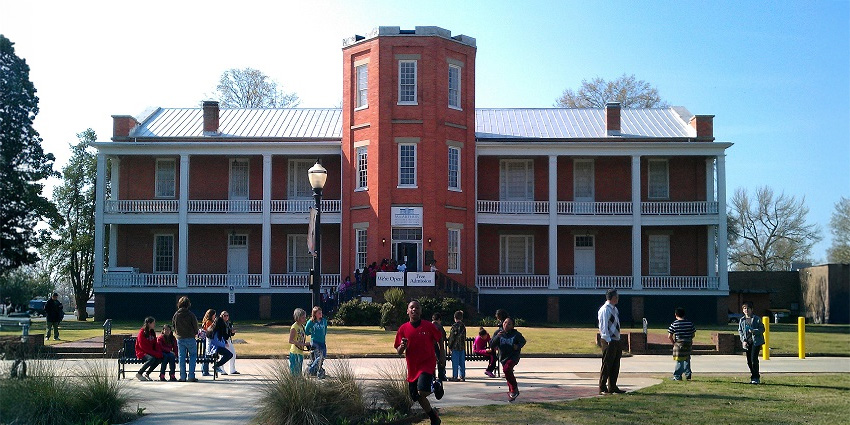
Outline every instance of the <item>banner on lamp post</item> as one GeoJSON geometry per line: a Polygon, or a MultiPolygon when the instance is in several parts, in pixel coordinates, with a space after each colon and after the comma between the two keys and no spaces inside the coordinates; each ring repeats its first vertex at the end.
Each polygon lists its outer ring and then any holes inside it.
{"type": "Polygon", "coordinates": [[[315,207],[310,207],[310,216],[308,228],[307,243],[307,248],[309,253],[314,256],[316,255],[315,248],[315,225],[316,221],[317,211],[315,207]]]}

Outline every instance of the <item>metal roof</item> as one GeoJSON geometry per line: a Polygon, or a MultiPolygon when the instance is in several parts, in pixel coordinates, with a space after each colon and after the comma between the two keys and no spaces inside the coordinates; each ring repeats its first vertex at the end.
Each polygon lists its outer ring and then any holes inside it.
{"type": "MultiPolygon", "coordinates": [[[[327,139],[341,139],[341,108],[283,108],[279,109],[219,109],[219,133],[216,137],[257,138],[327,139]]],[[[129,137],[148,138],[210,138],[203,135],[203,110],[199,108],[159,108],[147,117],[131,131],[129,137]]]]}
{"type": "MultiPolygon", "coordinates": [[[[621,109],[621,133],[615,137],[607,135],[605,124],[605,109],[525,108],[476,109],[476,138],[481,139],[560,139],[687,138],[696,136],[695,129],[688,124],[691,114],[684,108],[678,107],[647,109],[621,109]]],[[[338,108],[285,108],[281,109],[220,109],[219,137],[231,138],[334,139],[341,139],[342,129],[342,111],[338,108]]],[[[159,108],[143,118],[141,124],[132,130],[129,136],[141,138],[184,138],[209,139],[203,133],[203,112],[201,108],[159,108]]]]}
{"type": "MultiPolygon", "coordinates": [[[[481,139],[578,139],[611,138],[607,134],[605,122],[606,109],[529,108],[503,108],[498,109],[476,109],[476,138],[481,139]]],[[[684,120],[690,119],[690,115],[685,108],[621,109],[621,131],[617,138],[687,138],[696,136],[695,129],[684,120]],[[683,112],[687,117],[680,116],[683,112]]]]}

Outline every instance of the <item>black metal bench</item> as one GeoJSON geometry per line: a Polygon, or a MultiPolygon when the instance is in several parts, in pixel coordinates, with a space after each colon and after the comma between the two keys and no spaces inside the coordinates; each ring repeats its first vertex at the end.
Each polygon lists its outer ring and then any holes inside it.
{"type": "MultiPolygon", "coordinates": [[[[137,337],[125,337],[123,343],[123,347],[119,350],[118,357],[118,379],[126,378],[125,374],[126,370],[126,365],[131,364],[144,364],[143,360],[136,357],[135,346],[137,337]]],[[[209,355],[206,351],[206,338],[196,338],[197,354],[197,364],[209,364],[214,365],[218,360],[218,354],[209,355]]],[[[218,375],[217,369],[213,366],[213,379],[216,380],[218,375]]],[[[188,364],[189,360],[187,356],[186,363],[188,364]]]]}
{"type": "MultiPolygon", "coordinates": [[[[474,353],[473,349],[474,343],[474,338],[465,338],[465,361],[485,361],[489,363],[489,356],[482,355],[474,353]]],[[[444,340],[445,348],[446,352],[447,362],[451,362],[451,351],[448,347],[448,342],[444,340]]],[[[500,369],[497,361],[497,366],[495,369],[495,374],[500,377],[500,369]]]]}

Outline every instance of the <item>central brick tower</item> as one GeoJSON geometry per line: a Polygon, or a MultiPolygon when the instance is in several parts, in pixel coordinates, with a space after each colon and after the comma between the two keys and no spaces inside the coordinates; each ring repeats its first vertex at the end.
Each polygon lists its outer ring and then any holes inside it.
{"type": "Polygon", "coordinates": [[[386,258],[406,261],[409,271],[428,271],[432,259],[440,271],[469,286],[474,285],[476,267],[475,248],[475,62],[476,48],[475,39],[464,35],[452,36],[450,31],[437,27],[425,26],[406,31],[396,27],[378,27],[365,36],[356,35],[343,41],[342,174],[341,270],[343,277],[355,269],[386,258]]]}

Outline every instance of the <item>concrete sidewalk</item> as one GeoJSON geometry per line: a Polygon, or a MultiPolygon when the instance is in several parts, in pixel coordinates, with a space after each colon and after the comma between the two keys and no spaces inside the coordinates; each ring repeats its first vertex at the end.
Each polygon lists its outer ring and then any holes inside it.
{"type": "MultiPolygon", "coordinates": [[[[226,375],[215,381],[210,377],[201,377],[198,369],[199,383],[157,382],[140,382],[135,379],[134,372],[124,381],[137,399],[133,404],[145,408],[146,415],[133,424],[145,425],[195,422],[207,425],[247,424],[254,414],[255,404],[277,360],[238,359],[237,365],[240,375],[226,375]]],[[[521,394],[515,403],[558,401],[597,396],[597,381],[601,360],[597,358],[525,358],[518,364],[516,372],[521,394]]],[[[507,403],[507,389],[504,379],[485,377],[482,362],[467,363],[467,382],[446,382],[444,399],[431,403],[438,408],[462,405],[469,406],[507,403]]],[[[622,359],[619,387],[628,391],[632,391],[656,384],[671,374],[674,364],[670,356],[636,356],[622,359]]],[[[850,358],[815,357],[802,360],[789,357],[775,357],[768,361],[761,361],[762,378],[769,382],[771,373],[850,373],[850,358]]],[[[693,375],[710,374],[740,375],[744,379],[749,374],[744,356],[713,356],[693,356],[693,375]]],[[[346,359],[356,375],[362,378],[367,385],[379,379],[379,370],[404,362],[403,358],[393,359],[346,359]]],[[[112,370],[118,370],[114,360],[58,360],[61,370],[73,371],[76,367],[86,363],[103,362],[112,370]]],[[[332,374],[334,365],[342,360],[326,360],[326,369],[332,374]]],[[[447,371],[451,375],[451,364],[447,371]]]]}

